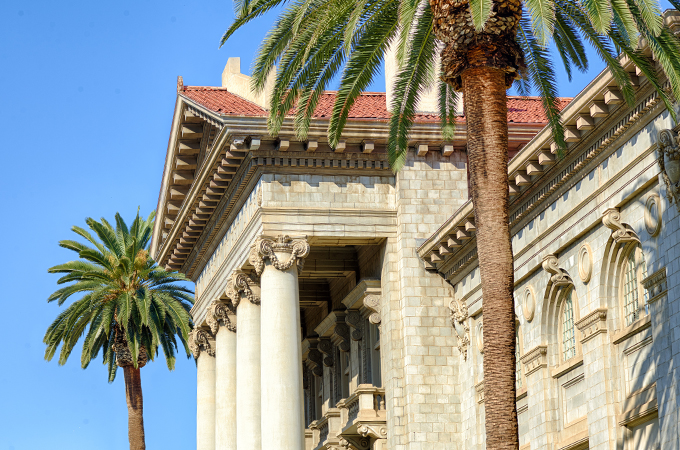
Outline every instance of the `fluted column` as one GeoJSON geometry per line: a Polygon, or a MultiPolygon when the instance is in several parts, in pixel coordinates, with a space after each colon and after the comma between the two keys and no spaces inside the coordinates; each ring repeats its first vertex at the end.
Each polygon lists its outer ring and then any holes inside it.
{"type": "Polygon", "coordinates": [[[215,352],[213,344],[213,339],[209,332],[203,329],[195,328],[191,333],[188,343],[197,363],[197,450],[215,450],[215,352]]]}
{"type": "Polygon", "coordinates": [[[262,304],[261,317],[261,338],[263,343],[261,357],[262,411],[269,412],[262,415],[262,449],[299,450],[304,449],[304,423],[302,365],[298,273],[310,249],[306,239],[293,239],[287,236],[279,236],[275,238],[263,237],[258,238],[250,253],[250,261],[261,276],[261,300],[262,304]]]}
{"type": "Polygon", "coordinates": [[[215,338],[216,345],[215,370],[216,385],[215,400],[215,450],[236,450],[236,436],[237,432],[236,421],[236,345],[237,341],[235,309],[231,303],[226,303],[216,300],[211,305],[208,312],[207,321],[215,338]]]}
{"type": "Polygon", "coordinates": [[[238,271],[232,274],[227,286],[227,295],[232,301],[236,308],[238,323],[236,334],[236,419],[236,446],[238,450],[262,450],[260,420],[261,422],[260,358],[260,309],[259,288],[255,281],[248,274],[238,271]]]}

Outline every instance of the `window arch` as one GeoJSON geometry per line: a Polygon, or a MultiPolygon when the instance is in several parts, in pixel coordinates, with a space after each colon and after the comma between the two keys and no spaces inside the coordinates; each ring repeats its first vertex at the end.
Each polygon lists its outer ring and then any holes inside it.
{"type": "Polygon", "coordinates": [[[641,282],[647,275],[647,270],[645,258],[640,246],[636,246],[628,254],[624,261],[621,280],[621,286],[620,291],[622,296],[623,316],[625,326],[629,326],[647,312],[648,293],[641,282]]]}
{"type": "Polygon", "coordinates": [[[577,306],[575,293],[573,287],[565,294],[560,308],[559,317],[559,324],[560,362],[565,362],[577,355],[577,346],[575,321],[576,323],[575,309],[577,306]]]}

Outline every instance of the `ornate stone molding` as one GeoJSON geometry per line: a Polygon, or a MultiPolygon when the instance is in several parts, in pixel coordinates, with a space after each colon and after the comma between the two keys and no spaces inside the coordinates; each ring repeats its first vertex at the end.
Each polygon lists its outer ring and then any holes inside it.
{"type": "Polygon", "coordinates": [[[209,355],[215,357],[215,350],[211,344],[212,337],[208,331],[203,329],[198,328],[194,328],[191,332],[189,337],[188,344],[190,349],[193,354],[194,358],[198,358],[202,350],[209,355]]]}
{"type": "Polygon", "coordinates": [[[477,346],[479,353],[483,354],[484,352],[483,328],[483,321],[480,320],[475,327],[476,339],[477,346]]]}
{"type": "Polygon", "coordinates": [[[361,340],[363,337],[363,318],[361,314],[358,310],[349,310],[345,318],[345,322],[352,328],[351,335],[351,339],[357,341],[361,340]]]}
{"type": "Polygon", "coordinates": [[[369,322],[376,325],[381,325],[381,298],[376,295],[367,295],[364,299],[364,306],[373,313],[369,316],[369,322]]]}
{"type": "Polygon", "coordinates": [[[647,232],[649,233],[651,237],[656,237],[660,232],[662,224],[662,218],[660,206],[660,200],[658,194],[650,194],[645,203],[644,217],[644,221],[647,232]]]}
{"type": "Polygon", "coordinates": [[[226,303],[218,300],[215,300],[209,307],[206,319],[213,335],[217,334],[220,325],[226,327],[229,331],[236,332],[236,324],[235,307],[231,304],[226,303]]]}
{"type": "Polygon", "coordinates": [[[323,365],[327,367],[332,367],[334,364],[333,351],[333,347],[332,342],[328,339],[319,339],[317,347],[320,352],[324,355],[323,361],[323,365]]]}
{"type": "Polygon", "coordinates": [[[241,293],[249,301],[253,304],[258,305],[260,304],[260,293],[259,284],[250,277],[247,273],[240,271],[234,271],[228,281],[225,294],[231,301],[235,309],[236,309],[241,300],[241,293]]]}
{"type": "Polygon", "coordinates": [[[609,208],[603,213],[602,220],[603,224],[608,228],[612,230],[611,236],[615,243],[641,242],[635,232],[627,228],[622,224],[620,212],[618,208],[609,208]]]}
{"type": "Polygon", "coordinates": [[[521,301],[522,311],[524,317],[527,322],[532,322],[535,312],[536,303],[534,290],[532,286],[528,284],[524,290],[521,301]]]}
{"type": "Polygon", "coordinates": [[[597,309],[575,323],[576,327],[581,331],[581,342],[583,343],[602,333],[607,333],[607,326],[606,322],[607,310],[603,308],[597,309]]]}
{"type": "Polygon", "coordinates": [[[387,434],[387,427],[383,424],[376,425],[370,424],[361,424],[357,429],[357,431],[361,436],[366,437],[372,437],[378,439],[382,439],[386,438],[387,434]]]}
{"type": "Polygon", "coordinates": [[[553,254],[548,254],[543,259],[542,266],[544,270],[551,274],[551,278],[550,280],[554,287],[559,287],[564,286],[573,285],[573,282],[567,271],[559,267],[558,258],[553,254]]]}
{"type": "Polygon", "coordinates": [[[526,353],[525,355],[521,357],[521,361],[525,366],[525,372],[526,376],[527,376],[543,368],[547,367],[547,345],[539,345],[526,353]]]}
{"type": "Polygon", "coordinates": [[[580,279],[584,283],[588,283],[591,278],[593,266],[593,262],[592,249],[588,243],[583,243],[579,249],[578,256],[578,270],[580,279]]]}
{"type": "Polygon", "coordinates": [[[674,136],[671,130],[666,129],[660,131],[658,135],[659,156],[658,163],[662,172],[664,181],[666,185],[666,194],[670,203],[674,203],[680,213],[680,149],[678,136],[674,136]]]}
{"type": "Polygon", "coordinates": [[[284,271],[289,269],[295,264],[297,264],[298,272],[302,270],[305,258],[309,255],[310,247],[305,237],[293,238],[287,235],[281,235],[274,237],[260,236],[253,245],[249,257],[249,261],[255,268],[257,275],[261,275],[265,265],[265,259],[269,259],[274,268],[284,271]],[[276,253],[289,253],[290,257],[284,262],[280,261],[276,253]]]}
{"type": "Polygon", "coordinates": [[[667,293],[666,267],[663,267],[647,277],[640,282],[649,293],[649,298],[648,303],[654,303],[667,293]]]}
{"type": "Polygon", "coordinates": [[[475,385],[475,389],[477,398],[477,402],[480,404],[484,403],[485,399],[485,385],[483,379],[481,382],[475,385]]]}
{"type": "Polygon", "coordinates": [[[358,439],[352,437],[346,436],[342,436],[339,441],[339,450],[362,450],[370,448],[370,439],[366,437],[361,437],[358,439]]]}
{"type": "Polygon", "coordinates": [[[450,302],[449,306],[451,313],[450,319],[458,340],[458,348],[465,361],[467,358],[467,350],[470,344],[470,332],[468,322],[469,315],[467,306],[464,301],[459,301],[455,298],[450,302]]]}

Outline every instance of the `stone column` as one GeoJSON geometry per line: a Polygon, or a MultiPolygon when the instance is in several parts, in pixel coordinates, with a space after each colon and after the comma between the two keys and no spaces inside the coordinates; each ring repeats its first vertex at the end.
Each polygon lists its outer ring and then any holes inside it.
{"type": "Polygon", "coordinates": [[[215,397],[215,450],[236,450],[236,394],[237,390],[236,383],[236,322],[235,309],[231,303],[226,303],[216,300],[211,305],[208,312],[207,321],[215,338],[217,351],[215,361],[216,392],[215,397]]]}
{"type": "Polygon", "coordinates": [[[263,344],[261,358],[262,411],[269,412],[262,415],[262,449],[299,450],[304,448],[304,423],[302,365],[298,273],[310,249],[306,239],[293,239],[287,236],[279,236],[275,238],[261,237],[255,242],[250,254],[250,261],[261,276],[262,321],[261,335],[263,344]]]}
{"type": "Polygon", "coordinates": [[[236,449],[241,450],[262,450],[261,431],[261,416],[260,361],[260,307],[259,288],[255,281],[246,273],[235,271],[228,282],[226,295],[231,299],[236,309],[238,320],[236,335],[236,405],[237,413],[235,417],[236,425],[236,449]]]}
{"type": "Polygon", "coordinates": [[[191,333],[188,343],[197,363],[197,450],[215,450],[215,351],[211,341],[213,340],[209,332],[200,328],[195,328],[191,333]]]}

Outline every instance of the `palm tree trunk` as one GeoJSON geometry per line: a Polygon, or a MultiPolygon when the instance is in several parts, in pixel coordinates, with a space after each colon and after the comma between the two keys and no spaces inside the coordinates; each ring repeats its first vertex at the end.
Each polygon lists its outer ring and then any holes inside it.
{"type": "Polygon", "coordinates": [[[513,298],[514,276],[513,257],[510,238],[508,204],[509,200],[508,181],[508,137],[506,83],[506,72],[492,67],[471,67],[461,73],[466,119],[470,181],[476,224],[477,247],[483,298],[484,327],[483,331],[484,351],[484,375],[486,442],[487,449],[519,449],[519,443],[516,408],[515,362],[515,322],[513,298]]]}
{"type": "Polygon", "coordinates": [[[145,450],[145,439],[143,419],[143,402],[140,369],[130,365],[123,367],[126,392],[126,397],[128,409],[128,430],[130,450],[145,450]]]}

